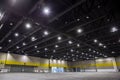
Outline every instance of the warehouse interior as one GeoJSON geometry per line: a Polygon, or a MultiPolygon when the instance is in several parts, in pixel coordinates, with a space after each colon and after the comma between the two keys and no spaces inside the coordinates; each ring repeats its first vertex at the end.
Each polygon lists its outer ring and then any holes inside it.
{"type": "Polygon", "coordinates": [[[67,80],[90,80],[88,79],[97,80],[120,80],[120,8],[119,1],[111,0],[0,0],[0,80],[18,80],[22,78],[22,80],[27,80],[25,79],[34,80],[42,79],[45,80],[60,80],[58,79],[67,80]]]}

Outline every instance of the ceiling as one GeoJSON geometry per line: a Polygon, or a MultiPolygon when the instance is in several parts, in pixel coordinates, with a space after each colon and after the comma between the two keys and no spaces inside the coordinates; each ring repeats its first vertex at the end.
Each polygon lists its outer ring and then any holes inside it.
{"type": "Polygon", "coordinates": [[[94,58],[115,57],[120,56],[120,7],[117,1],[111,0],[0,0],[0,52],[12,53],[16,54],[33,56],[37,57],[48,58],[58,59],[70,61],[83,60],[96,59],[94,58]]]}

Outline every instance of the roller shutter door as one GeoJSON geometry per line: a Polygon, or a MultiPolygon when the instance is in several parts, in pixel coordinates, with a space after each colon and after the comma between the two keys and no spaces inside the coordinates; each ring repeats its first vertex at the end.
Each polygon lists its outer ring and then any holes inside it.
{"type": "Polygon", "coordinates": [[[24,72],[34,72],[34,67],[24,67],[24,72]]]}
{"type": "Polygon", "coordinates": [[[22,66],[11,66],[10,71],[11,72],[22,72],[22,66]]]}

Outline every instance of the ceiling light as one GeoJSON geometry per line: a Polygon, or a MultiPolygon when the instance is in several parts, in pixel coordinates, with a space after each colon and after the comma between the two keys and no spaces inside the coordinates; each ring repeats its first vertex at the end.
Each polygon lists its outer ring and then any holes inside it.
{"type": "Polygon", "coordinates": [[[88,50],[91,51],[91,49],[88,50]]]}
{"type": "Polygon", "coordinates": [[[76,51],[76,53],[79,53],[79,51],[76,51]]]}
{"type": "Polygon", "coordinates": [[[44,35],[48,36],[47,35],[49,34],[48,31],[44,31],[44,35]]]}
{"type": "Polygon", "coordinates": [[[72,41],[68,41],[69,44],[72,44],[72,41]]]}
{"type": "Polygon", "coordinates": [[[56,45],[54,46],[57,48],[60,46],[56,45]]]}
{"type": "Polygon", "coordinates": [[[31,41],[35,41],[37,39],[35,37],[31,37],[31,41]]]}
{"type": "Polygon", "coordinates": [[[82,29],[77,29],[78,34],[79,33],[82,33],[82,29]]]}
{"type": "Polygon", "coordinates": [[[108,46],[103,46],[105,48],[108,46]]]}
{"type": "Polygon", "coordinates": [[[80,21],[79,17],[77,20],[78,21],[80,21]]]}
{"type": "Polygon", "coordinates": [[[27,44],[25,43],[21,44],[24,46],[27,44]]]}
{"type": "Polygon", "coordinates": [[[11,42],[11,40],[8,40],[8,42],[11,42]]]}
{"type": "Polygon", "coordinates": [[[10,23],[11,27],[13,24],[14,23],[10,23]]]}
{"type": "Polygon", "coordinates": [[[99,54],[102,55],[102,53],[99,54]]]}
{"type": "Polygon", "coordinates": [[[36,48],[37,48],[37,46],[33,46],[36,48]]]}
{"type": "Polygon", "coordinates": [[[31,24],[30,23],[26,23],[25,25],[27,29],[30,29],[31,28],[31,24]]]}
{"type": "Polygon", "coordinates": [[[95,53],[97,51],[94,50],[93,52],[95,53]]]}
{"type": "Polygon", "coordinates": [[[99,41],[95,39],[94,42],[97,43],[99,41]]]}
{"type": "Polygon", "coordinates": [[[84,54],[83,51],[82,54],[84,54]]]}
{"type": "Polygon", "coordinates": [[[89,16],[86,16],[87,19],[89,19],[89,16]]]}
{"type": "Polygon", "coordinates": [[[115,27],[112,27],[111,30],[111,32],[115,32],[119,30],[115,27]]]}
{"type": "Polygon", "coordinates": [[[98,5],[98,8],[100,8],[100,5],[98,5]]]}
{"type": "Polygon", "coordinates": [[[99,54],[99,52],[96,53],[99,54]]]}
{"type": "Polygon", "coordinates": [[[45,48],[45,52],[46,51],[49,49],[45,48]]]}
{"type": "Polygon", "coordinates": [[[14,34],[16,38],[17,37],[20,35],[17,33],[14,34]]]}
{"type": "Polygon", "coordinates": [[[103,44],[101,43],[99,43],[99,46],[103,46],[103,44]]]}
{"type": "Polygon", "coordinates": [[[1,49],[2,49],[1,45],[0,48],[1,49]]]}
{"type": "Polygon", "coordinates": [[[73,52],[75,50],[72,49],[69,51],[73,52]]]}
{"type": "Polygon", "coordinates": [[[47,15],[51,14],[50,13],[50,9],[48,7],[44,7],[43,9],[43,13],[47,15]]]}
{"type": "Polygon", "coordinates": [[[18,49],[19,49],[19,46],[15,47],[18,49]]]}
{"type": "Polygon", "coordinates": [[[24,53],[23,49],[22,52],[23,53],[24,53]]]}
{"type": "Polygon", "coordinates": [[[112,51],[112,55],[113,54],[116,52],[112,51]]]}
{"type": "Polygon", "coordinates": [[[60,36],[56,39],[61,40],[62,38],[60,36]]]}
{"type": "Polygon", "coordinates": [[[75,59],[71,60],[74,61],[75,61],[75,59]]]}
{"type": "Polygon", "coordinates": [[[77,47],[80,47],[80,44],[77,44],[77,47]]]}
{"type": "Polygon", "coordinates": [[[74,56],[74,54],[71,55],[74,56]]]}
{"type": "Polygon", "coordinates": [[[41,51],[37,50],[37,54],[38,53],[41,51]]]}
{"type": "Polygon", "coordinates": [[[54,54],[56,51],[57,50],[53,50],[54,54]]]}
{"type": "Polygon", "coordinates": [[[78,57],[78,55],[75,56],[78,57]]]}

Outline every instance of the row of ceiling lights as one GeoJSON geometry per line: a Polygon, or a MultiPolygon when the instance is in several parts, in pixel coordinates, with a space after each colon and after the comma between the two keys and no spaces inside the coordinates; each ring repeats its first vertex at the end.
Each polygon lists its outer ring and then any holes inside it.
{"type": "MultiPolygon", "coordinates": [[[[31,24],[30,23],[26,23],[26,25],[25,25],[27,29],[30,29],[31,28],[31,24]]],[[[115,32],[119,30],[115,27],[114,26],[111,30],[111,32],[115,32]]],[[[78,34],[79,33],[82,33],[83,30],[81,29],[77,29],[78,34]]],[[[31,41],[35,41],[37,39],[35,37],[31,37],[31,41]]],[[[44,35],[48,36],[47,35],[49,34],[48,31],[44,31],[44,35]]],[[[15,33],[14,36],[17,37],[19,36],[19,33],[15,33]]],[[[105,48],[107,47],[102,45],[104,44],[100,43],[99,42],[99,46],[103,46],[105,48]]],[[[70,44],[74,43],[72,41],[68,41],[69,45],[70,44]]],[[[61,40],[62,38],[60,36],[56,39],[61,40]]],[[[94,42],[97,43],[98,42],[95,38],[94,42]]],[[[27,45],[25,44],[27,43],[23,42],[23,46],[27,45]]],[[[8,40],[8,42],[11,42],[11,40],[8,40]]],[[[78,47],[81,45],[77,44],[78,47]]],[[[19,49],[18,45],[16,48],[19,49]]],[[[3,48],[1,47],[0,47],[1,50],[3,48]]],[[[55,53],[55,50],[54,51],[55,53]]]]}
{"type": "MultiPolygon", "coordinates": [[[[119,30],[116,27],[111,28],[111,32],[115,32],[119,30]]],[[[102,54],[102,53],[98,54],[99,52],[97,52],[97,54],[104,57],[108,57],[106,55],[102,54]]],[[[101,43],[99,43],[99,46],[103,46],[103,48],[106,48],[106,46],[101,43]]],[[[83,31],[80,29],[77,30],[78,33],[81,33],[83,31]]],[[[94,41],[96,44],[99,41],[95,39],[94,41]]],[[[72,41],[68,41],[69,44],[72,44],[72,41]]],[[[73,52],[75,50],[71,49],[70,51],[73,52]]],[[[92,57],[92,55],[89,55],[89,57],[92,57]]],[[[81,45],[77,44],[78,47],[81,45]]],[[[88,50],[91,51],[91,49],[88,50]]],[[[55,50],[52,51],[55,52],[55,50]]],[[[96,51],[93,51],[95,53],[96,51]]],[[[74,54],[71,55],[74,56],[74,54]]],[[[64,55],[64,57],[67,57],[64,55]]],[[[98,57],[95,57],[95,58],[98,58],[98,57]]],[[[89,58],[86,58],[86,59],[89,59],[89,58]]],[[[75,59],[73,59],[73,62],[75,59]]],[[[113,51],[112,51],[113,54],[113,51]]],[[[81,53],[84,54],[84,53],[81,53]]],[[[88,55],[88,54],[85,54],[88,55]]],[[[66,58],[66,59],[68,59],[66,58]]],[[[78,56],[78,55],[77,55],[78,56]]],[[[94,57],[94,56],[93,56],[94,57]]],[[[82,57],[81,57],[82,58],[82,57]]],[[[85,58],[85,57],[84,58],[85,58]]]]}
{"type": "MultiPolygon", "coordinates": [[[[108,47],[106,46],[101,43],[98,44],[98,45],[104,48],[108,47]]],[[[96,39],[95,38],[94,43],[98,43],[98,40],[96,39]]]]}

